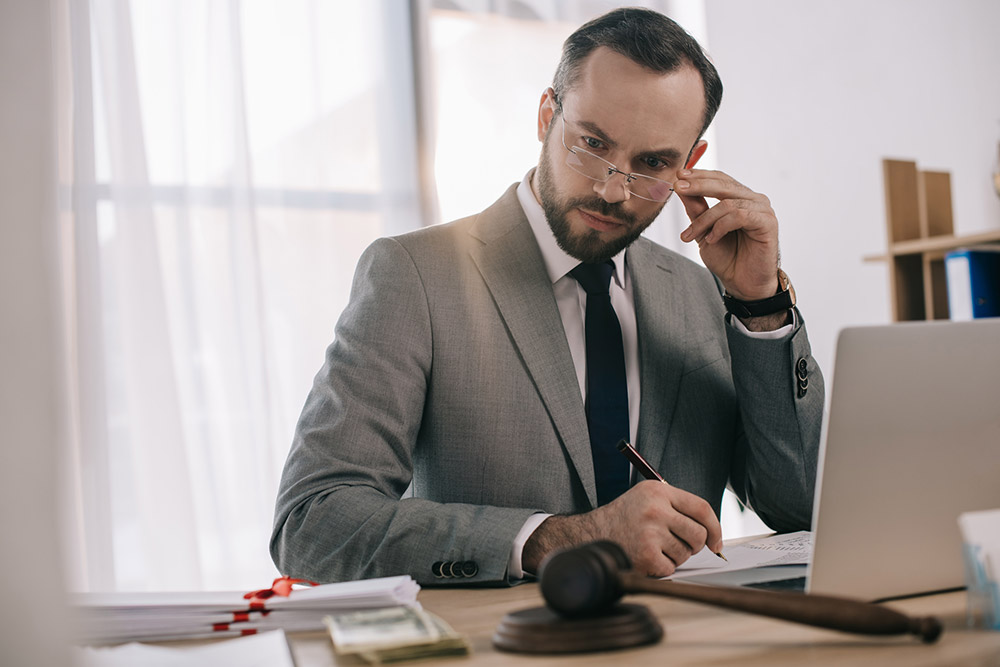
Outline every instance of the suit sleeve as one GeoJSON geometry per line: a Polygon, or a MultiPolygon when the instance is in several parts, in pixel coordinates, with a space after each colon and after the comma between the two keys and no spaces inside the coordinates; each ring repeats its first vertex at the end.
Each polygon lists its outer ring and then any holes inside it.
{"type": "Polygon", "coordinates": [[[508,560],[515,535],[534,510],[435,502],[404,496],[412,478],[413,463],[433,360],[433,325],[420,274],[408,252],[395,240],[382,238],[365,251],[356,271],[350,302],[337,324],[335,336],[305,404],[281,478],[270,547],[273,559],[281,573],[323,582],[408,574],[422,584],[506,584],[508,560]]]}
{"type": "Polygon", "coordinates": [[[821,371],[813,358],[803,318],[796,310],[797,325],[788,337],[773,340],[752,338],[738,331],[731,324],[726,327],[732,359],[733,378],[739,403],[744,435],[737,447],[729,482],[740,499],[755,511],[768,526],[780,532],[810,529],[824,402],[824,383],[821,371]]]}

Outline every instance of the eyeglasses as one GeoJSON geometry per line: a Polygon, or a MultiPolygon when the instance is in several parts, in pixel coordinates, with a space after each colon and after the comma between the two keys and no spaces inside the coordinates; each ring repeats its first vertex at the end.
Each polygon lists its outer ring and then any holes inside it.
{"type": "Polygon", "coordinates": [[[578,173],[592,180],[605,183],[616,173],[621,174],[625,177],[625,188],[633,195],[645,200],[657,202],[666,202],[674,192],[672,183],[639,173],[630,173],[622,171],[610,162],[580,147],[569,147],[565,140],[566,118],[563,110],[562,142],[568,153],[565,164],[578,173]]]}

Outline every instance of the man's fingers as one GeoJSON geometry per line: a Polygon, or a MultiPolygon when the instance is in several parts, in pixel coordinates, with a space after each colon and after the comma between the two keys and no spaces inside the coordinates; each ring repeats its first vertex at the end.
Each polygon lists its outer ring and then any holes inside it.
{"type": "Polygon", "coordinates": [[[698,196],[718,199],[739,198],[748,198],[756,195],[753,191],[724,172],[705,170],[694,170],[681,175],[681,178],[674,183],[675,191],[686,196],[698,196]]]}
{"type": "MultiPolygon", "coordinates": [[[[681,565],[702,548],[705,532],[704,527],[700,529],[701,538],[691,538],[691,534],[695,535],[699,532],[697,528],[691,531],[683,531],[689,533],[688,537],[680,537],[672,527],[670,534],[665,535],[660,545],[660,554],[662,558],[653,558],[652,565],[644,568],[649,574],[662,577],[671,575],[681,565]],[[699,546],[693,546],[688,540],[695,542],[699,546]]],[[[685,519],[686,523],[695,524],[691,520],[685,519]]]]}
{"type": "Polygon", "coordinates": [[[703,235],[705,241],[711,244],[717,242],[729,233],[745,226],[745,220],[733,214],[727,214],[715,222],[703,235]]]}
{"type": "Polygon", "coordinates": [[[669,560],[674,570],[685,562],[692,555],[692,551],[691,547],[681,540],[675,537],[668,543],[663,546],[662,552],[665,558],[669,560]]]}
{"type": "MultiPolygon", "coordinates": [[[[647,575],[655,577],[666,577],[672,575],[676,570],[679,564],[670,555],[665,552],[661,551],[658,557],[653,558],[650,563],[646,564],[642,569],[647,575]]],[[[637,566],[637,570],[641,566],[637,566]]]]}
{"type": "Polygon", "coordinates": [[[673,507],[704,529],[708,533],[703,542],[696,545],[699,550],[701,544],[707,544],[714,552],[722,548],[722,537],[721,526],[713,510],[707,501],[691,493],[675,488],[676,493],[672,499],[673,507]]]}
{"type": "Polygon", "coordinates": [[[696,240],[699,244],[711,233],[720,220],[730,214],[731,205],[723,205],[723,201],[707,208],[695,218],[693,218],[688,228],[682,233],[681,238],[684,241],[696,240]]]}
{"type": "Polygon", "coordinates": [[[690,220],[694,221],[701,215],[710,208],[705,198],[700,196],[688,196],[678,193],[678,197],[684,206],[687,214],[690,220]]]}
{"type": "Polygon", "coordinates": [[[693,555],[690,547],[682,540],[673,535],[668,534],[657,547],[636,557],[633,564],[635,570],[643,572],[648,575],[658,577],[671,576],[680,565],[693,555]]]}
{"type": "Polygon", "coordinates": [[[623,544],[637,571],[656,576],[669,576],[677,566],[699,551],[707,544],[714,549],[721,548],[721,528],[710,504],[697,496],[668,484],[654,481],[643,481],[633,487],[625,494],[606,506],[596,509],[593,514],[601,518],[601,526],[596,533],[623,544]]]}
{"type": "Polygon", "coordinates": [[[715,243],[733,231],[744,230],[753,237],[767,232],[773,217],[770,212],[759,209],[755,201],[731,199],[721,201],[707,209],[691,222],[681,235],[681,240],[715,243]]]}
{"type": "Polygon", "coordinates": [[[671,537],[678,542],[683,548],[685,559],[701,550],[705,546],[708,535],[708,529],[697,521],[684,515],[679,515],[679,520],[672,522],[670,526],[671,537]]]}

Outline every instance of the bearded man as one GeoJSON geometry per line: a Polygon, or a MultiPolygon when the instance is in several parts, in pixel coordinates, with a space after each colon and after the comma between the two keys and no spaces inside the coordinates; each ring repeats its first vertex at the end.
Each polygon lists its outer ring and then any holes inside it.
{"type": "Polygon", "coordinates": [[[779,269],[778,222],[768,200],[721,172],[695,169],[707,146],[702,137],[722,100],[720,77],[696,41],[668,17],[633,7],[613,11],[584,25],[567,39],[552,85],[541,95],[536,128],[542,147],[539,163],[486,210],[475,216],[372,243],[359,262],[352,293],[300,418],[278,494],[271,553],[283,574],[326,582],[408,573],[421,584],[508,585],[532,576],[553,549],[602,538],[620,543],[638,571],[664,577],[701,548],[721,550],[720,503],[727,485],[775,531],[805,530],[810,524],[823,403],[823,385],[787,276],[779,269]],[[680,240],[698,244],[704,268],[640,236],[671,196],[679,197],[691,221],[680,240]],[[632,443],[664,481],[643,480],[616,448],[621,439],[632,443]]]}

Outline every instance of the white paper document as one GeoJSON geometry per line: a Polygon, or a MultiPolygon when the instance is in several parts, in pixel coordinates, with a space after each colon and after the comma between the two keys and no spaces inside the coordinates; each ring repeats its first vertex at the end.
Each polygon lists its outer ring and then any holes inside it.
{"type": "Polygon", "coordinates": [[[784,565],[807,565],[811,559],[813,547],[813,537],[811,531],[798,532],[761,538],[738,545],[726,546],[723,551],[727,560],[723,560],[706,548],[681,565],[671,579],[681,579],[694,576],[784,565]]]}
{"type": "Polygon", "coordinates": [[[131,643],[118,646],[97,648],[89,647],[75,649],[73,667],[215,667],[222,665],[237,665],[241,667],[295,667],[285,634],[281,629],[275,631],[198,646],[183,646],[167,647],[131,643]]]}
{"type": "Polygon", "coordinates": [[[331,613],[404,605],[415,605],[419,586],[410,576],[397,576],[292,589],[289,594],[255,595],[269,592],[182,592],[82,594],[73,597],[73,605],[78,621],[80,643],[117,643],[129,641],[158,641],[207,637],[245,636],[282,628],[287,631],[324,630],[323,617],[331,613]]]}

